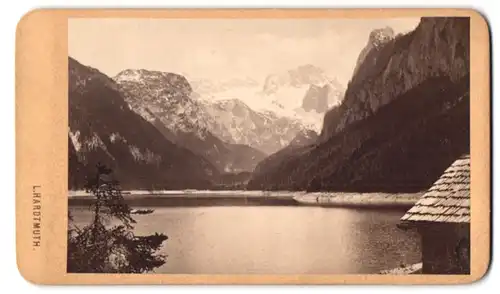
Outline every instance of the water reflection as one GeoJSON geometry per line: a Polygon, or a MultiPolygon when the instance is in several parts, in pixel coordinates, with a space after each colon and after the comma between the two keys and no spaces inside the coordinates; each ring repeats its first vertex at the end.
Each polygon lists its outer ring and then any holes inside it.
{"type": "MultiPolygon", "coordinates": [[[[168,255],[167,263],[155,271],[163,273],[222,274],[326,274],[375,273],[381,270],[399,266],[402,263],[415,263],[420,261],[420,241],[416,233],[404,232],[395,227],[404,211],[392,210],[371,210],[291,206],[265,206],[251,207],[225,206],[227,207],[154,207],[154,214],[137,216],[138,223],[135,229],[138,234],[150,234],[154,232],[165,232],[169,238],[162,252],[168,255]]],[[[90,221],[90,212],[82,208],[72,207],[72,214],[76,222],[83,223],[90,221]]]]}

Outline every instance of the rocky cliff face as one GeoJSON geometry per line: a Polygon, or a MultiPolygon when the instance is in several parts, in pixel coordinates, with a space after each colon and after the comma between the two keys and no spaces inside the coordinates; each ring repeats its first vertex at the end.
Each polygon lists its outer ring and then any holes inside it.
{"type": "Polygon", "coordinates": [[[69,96],[69,130],[68,134],[69,160],[69,189],[83,188],[85,176],[94,171],[95,165],[99,162],[104,163],[113,169],[115,174],[123,187],[131,189],[151,188],[211,188],[211,178],[217,174],[217,170],[205,159],[194,154],[188,150],[177,146],[168,140],[152,125],[131,110],[118,90],[118,85],[110,78],[95,69],[83,65],[69,57],[69,78],[68,82],[69,96]]]}
{"type": "Polygon", "coordinates": [[[205,103],[191,97],[192,89],[188,81],[182,76],[171,73],[143,70],[125,70],[118,74],[114,79],[117,83],[121,92],[133,110],[152,123],[159,129],[166,138],[179,145],[186,148],[207,159],[222,172],[235,172],[252,171],[258,162],[265,157],[264,153],[251,147],[224,141],[215,134],[221,132],[221,125],[218,118],[208,112],[205,103]]]}
{"type": "Polygon", "coordinates": [[[360,54],[359,63],[345,93],[345,97],[338,111],[334,112],[328,112],[325,116],[321,137],[324,142],[354,122],[361,120],[375,113],[382,107],[406,92],[417,86],[427,79],[433,77],[446,77],[455,82],[459,80],[469,72],[469,26],[467,18],[422,18],[420,23],[415,30],[405,35],[400,35],[392,39],[390,30],[374,31],[370,37],[369,46],[360,54]],[[380,42],[372,42],[373,36],[383,36],[380,42]]]}
{"type": "Polygon", "coordinates": [[[319,113],[325,112],[328,108],[328,89],[326,86],[322,87],[314,85],[311,85],[306,93],[302,104],[302,108],[306,111],[315,111],[319,113]]]}
{"type": "Polygon", "coordinates": [[[336,80],[332,80],[322,86],[315,85],[311,85],[306,93],[302,102],[302,107],[306,112],[313,111],[320,113],[325,113],[329,109],[341,103],[345,91],[340,83],[336,80]]]}
{"type": "Polygon", "coordinates": [[[359,54],[353,74],[354,77],[358,72],[359,68],[365,60],[369,53],[373,50],[377,51],[382,49],[388,42],[392,41],[395,37],[393,29],[389,27],[384,28],[376,29],[371,32],[369,36],[368,41],[366,45],[359,54]]]}
{"type": "Polygon", "coordinates": [[[300,147],[306,146],[310,145],[315,144],[318,138],[318,134],[312,130],[305,130],[300,132],[299,132],[290,143],[289,146],[300,147]]]}
{"type": "Polygon", "coordinates": [[[185,77],[172,73],[144,70],[135,70],[129,69],[121,72],[113,78],[127,102],[133,110],[149,121],[159,120],[174,135],[181,133],[190,133],[203,140],[207,134],[205,129],[199,127],[199,123],[209,119],[204,116],[203,107],[196,101],[190,98],[192,89],[185,77]]]}
{"type": "Polygon", "coordinates": [[[257,167],[248,185],[248,189],[331,191],[413,192],[427,189],[454,160],[464,153],[469,152],[470,141],[469,118],[469,20],[465,18],[423,18],[417,28],[409,34],[383,40],[382,45],[373,47],[364,58],[348,86],[343,102],[325,115],[325,121],[320,140],[314,144],[291,149],[279,156],[275,154],[262,161],[257,167]]]}
{"type": "MultiPolygon", "coordinates": [[[[312,129],[319,132],[321,130],[324,113],[331,107],[336,105],[342,101],[346,88],[333,77],[328,76],[324,70],[316,66],[307,64],[280,73],[268,75],[264,82],[264,86],[260,92],[252,97],[259,104],[266,107],[266,109],[274,112],[281,117],[285,116],[293,118],[302,122],[307,129],[312,129]]],[[[251,102],[245,100],[247,104],[251,105],[251,102]]]]}

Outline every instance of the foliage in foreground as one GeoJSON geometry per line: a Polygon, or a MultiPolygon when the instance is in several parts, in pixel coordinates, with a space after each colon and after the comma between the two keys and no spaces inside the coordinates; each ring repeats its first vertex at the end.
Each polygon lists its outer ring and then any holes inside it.
{"type": "Polygon", "coordinates": [[[125,202],[118,182],[111,177],[112,170],[98,163],[96,174],[87,178],[85,190],[93,195],[95,199],[89,208],[93,211],[93,218],[90,224],[80,228],[75,225],[71,216],[69,217],[67,271],[75,273],[145,273],[161,266],[166,262],[166,256],[157,253],[166,239],[166,235],[157,233],[147,236],[136,236],[133,232],[133,226],[136,222],[132,215],[137,214],[151,213],[151,210],[145,211],[137,210],[133,211],[125,202]],[[118,220],[119,224],[110,227],[105,224],[112,219],[118,220]]]}

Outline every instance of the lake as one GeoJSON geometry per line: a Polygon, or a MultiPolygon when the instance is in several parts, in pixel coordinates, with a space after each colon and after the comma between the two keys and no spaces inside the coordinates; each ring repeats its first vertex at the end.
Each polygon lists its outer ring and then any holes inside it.
{"type": "MultiPolygon", "coordinates": [[[[400,209],[366,209],[302,206],[247,206],[153,207],[142,206],[139,208],[153,208],[154,212],[148,215],[136,215],[135,234],[165,233],[169,238],[162,249],[162,253],[168,255],[166,264],[154,271],[158,273],[198,274],[344,274],[373,273],[407,264],[420,263],[420,239],[415,232],[402,231],[395,226],[405,211],[400,209]]],[[[87,207],[71,205],[70,209],[75,222],[79,225],[87,224],[91,219],[91,213],[87,207]]]]}

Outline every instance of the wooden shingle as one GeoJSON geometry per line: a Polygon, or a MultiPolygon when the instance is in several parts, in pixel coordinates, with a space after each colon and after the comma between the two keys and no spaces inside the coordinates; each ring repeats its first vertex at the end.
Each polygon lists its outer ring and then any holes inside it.
{"type": "Polygon", "coordinates": [[[432,222],[451,223],[466,223],[470,222],[470,155],[465,155],[454,162],[421,198],[400,220],[404,223],[432,222]]]}

